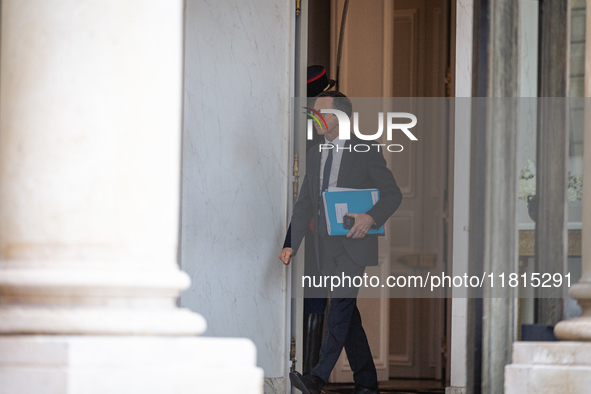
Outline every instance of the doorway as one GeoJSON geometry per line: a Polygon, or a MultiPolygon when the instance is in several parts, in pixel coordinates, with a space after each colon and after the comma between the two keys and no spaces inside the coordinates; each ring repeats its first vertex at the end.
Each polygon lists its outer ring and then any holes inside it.
{"type": "MultiPolygon", "coordinates": [[[[450,0],[350,0],[343,43],[343,52],[340,68],[340,91],[350,97],[444,97],[448,95],[450,47],[450,0]]],[[[372,349],[381,387],[409,390],[429,389],[437,392],[445,387],[448,374],[446,367],[449,351],[446,345],[446,329],[449,312],[445,299],[417,299],[391,298],[386,297],[379,299],[359,299],[358,304],[372,349]]],[[[448,168],[449,142],[448,127],[437,127],[406,155],[384,154],[403,194],[403,203],[386,224],[390,231],[385,248],[387,255],[381,263],[381,269],[386,266],[391,276],[410,272],[408,261],[414,256],[432,256],[437,269],[444,270],[450,237],[447,232],[448,202],[448,168]]],[[[342,11],[345,0],[317,0],[308,3],[308,65],[319,64],[330,70],[330,78],[336,78],[336,60],[342,11]]],[[[330,377],[330,388],[336,392],[354,380],[344,352],[330,377]]]]}

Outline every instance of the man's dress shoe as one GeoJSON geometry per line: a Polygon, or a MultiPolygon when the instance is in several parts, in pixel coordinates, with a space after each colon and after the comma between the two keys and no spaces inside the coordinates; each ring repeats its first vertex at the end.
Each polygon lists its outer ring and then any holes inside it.
{"type": "Polygon", "coordinates": [[[379,390],[377,389],[373,389],[365,388],[357,384],[356,384],[352,394],[380,394],[379,390]]]}
{"type": "Polygon", "coordinates": [[[321,378],[315,375],[308,374],[306,375],[302,375],[296,371],[292,371],[289,375],[292,386],[298,389],[305,394],[321,394],[321,390],[325,383],[321,378]]]}

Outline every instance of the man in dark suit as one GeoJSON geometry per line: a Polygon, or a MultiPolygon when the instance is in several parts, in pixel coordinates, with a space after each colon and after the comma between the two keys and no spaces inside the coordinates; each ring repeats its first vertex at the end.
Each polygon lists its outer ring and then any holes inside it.
{"type": "MultiPolygon", "coordinates": [[[[320,144],[311,148],[307,157],[307,170],[298,199],[295,205],[291,222],[292,250],[294,255],[304,236],[310,220],[314,218],[314,236],[320,272],[324,275],[362,276],[366,266],[378,265],[378,239],[374,236],[365,236],[372,226],[381,227],[400,205],[402,195],[378,147],[374,146],[367,152],[356,152],[352,147],[357,144],[365,143],[352,135],[350,140],[340,140],[338,118],[333,114],[323,114],[326,124],[322,126],[315,125],[318,133],[324,136],[324,143],[333,145],[330,149],[320,149],[320,144]],[[355,218],[355,223],[346,237],[336,237],[327,235],[326,223],[320,196],[330,186],[359,189],[376,188],[380,191],[380,198],[368,212],[346,214],[355,218]]],[[[289,373],[292,385],[306,394],[320,394],[344,346],[354,375],[355,385],[354,394],[379,394],[375,365],[356,304],[358,288],[344,286],[332,292],[327,319],[327,333],[322,344],[319,361],[309,374],[303,376],[296,372],[289,373]]],[[[314,106],[316,111],[324,109],[337,109],[352,117],[351,101],[339,92],[326,92],[318,96],[314,106]]]]}

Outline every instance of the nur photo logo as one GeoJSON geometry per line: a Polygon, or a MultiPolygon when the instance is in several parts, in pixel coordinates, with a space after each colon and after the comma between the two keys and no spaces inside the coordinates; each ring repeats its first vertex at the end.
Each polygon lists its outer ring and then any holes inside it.
{"type": "MultiPolygon", "coordinates": [[[[385,122],[386,126],[386,137],[388,141],[392,141],[393,135],[396,130],[402,131],[411,141],[418,141],[417,137],[409,130],[417,125],[417,119],[415,115],[405,112],[378,112],[378,130],[373,134],[362,134],[359,129],[359,113],[355,111],[352,115],[353,123],[353,132],[358,139],[365,141],[374,141],[378,139],[383,135],[385,122]],[[411,122],[400,123],[400,119],[406,119],[411,122]]],[[[309,118],[307,122],[307,139],[312,141],[314,129],[313,124],[316,123],[320,129],[327,130],[328,128],[326,120],[322,115],[328,113],[333,114],[338,118],[339,135],[339,139],[344,140],[351,140],[351,123],[349,118],[345,112],[337,109],[321,109],[318,111],[309,107],[301,107],[308,111],[304,112],[309,118]]],[[[400,144],[383,144],[374,143],[370,144],[357,144],[340,149],[353,150],[357,152],[366,152],[370,150],[372,146],[377,146],[379,152],[382,146],[390,152],[402,152],[404,147],[400,144]]],[[[328,149],[333,149],[333,145],[329,144],[319,144],[319,150],[328,149]]]]}

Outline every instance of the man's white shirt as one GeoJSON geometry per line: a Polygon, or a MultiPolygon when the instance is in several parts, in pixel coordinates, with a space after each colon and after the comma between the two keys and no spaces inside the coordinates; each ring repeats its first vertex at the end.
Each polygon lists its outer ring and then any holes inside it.
{"type": "MultiPolygon", "coordinates": [[[[336,146],[332,148],[333,158],[332,165],[330,173],[329,183],[329,187],[333,187],[337,186],[337,182],[342,158],[346,140],[342,140],[337,137],[331,142],[325,138],[324,141],[325,144],[332,144],[336,146]]],[[[324,171],[325,164],[327,160],[329,152],[329,149],[322,149],[321,155],[320,176],[320,182],[319,187],[322,188],[324,171]]],[[[321,194],[324,190],[320,190],[321,194]]]]}

